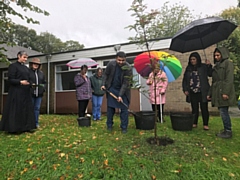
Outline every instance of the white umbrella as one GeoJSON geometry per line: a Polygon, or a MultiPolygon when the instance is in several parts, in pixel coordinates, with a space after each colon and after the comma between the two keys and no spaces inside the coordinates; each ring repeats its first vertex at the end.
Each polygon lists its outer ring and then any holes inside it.
{"type": "Polygon", "coordinates": [[[98,64],[97,62],[90,58],[78,58],[80,59],[73,60],[67,63],[66,65],[72,68],[81,68],[81,66],[85,65],[89,67],[97,66],[98,64]]]}

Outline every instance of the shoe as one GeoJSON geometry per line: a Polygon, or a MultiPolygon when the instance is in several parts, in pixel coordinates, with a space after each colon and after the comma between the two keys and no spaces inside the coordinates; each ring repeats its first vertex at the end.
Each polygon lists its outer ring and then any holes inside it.
{"type": "Polygon", "coordinates": [[[196,128],[197,126],[197,124],[193,124],[193,126],[191,127],[196,128]]]}
{"type": "Polygon", "coordinates": [[[108,127],[107,129],[108,131],[112,131],[112,127],[108,127]]]}
{"type": "Polygon", "coordinates": [[[127,129],[122,129],[122,133],[125,134],[127,133],[127,129]]]}
{"type": "Polygon", "coordinates": [[[205,125],[206,126],[203,126],[204,131],[205,130],[209,130],[209,127],[205,125]]]}
{"type": "Polygon", "coordinates": [[[222,132],[216,134],[216,136],[220,137],[221,138],[227,138],[225,139],[230,138],[232,137],[232,131],[228,130],[222,130],[222,132]]]}

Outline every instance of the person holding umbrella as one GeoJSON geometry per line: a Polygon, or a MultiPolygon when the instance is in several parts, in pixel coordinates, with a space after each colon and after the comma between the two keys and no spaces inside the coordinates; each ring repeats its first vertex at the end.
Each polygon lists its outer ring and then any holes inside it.
{"type": "Polygon", "coordinates": [[[156,66],[153,71],[153,72],[150,73],[148,78],[146,82],[149,87],[149,98],[152,108],[153,111],[155,111],[155,105],[157,108],[159,122],[164,122],[163,118],[164,106],[164,105],[166,101],[166,91],[168,84],[168,79],[165,72],[161,70],[160,71],[160,67],[156,65],[156,66]],[[156,96],[155,95],[155,87],[156,89],[156,96]],[[154,79],[155,77],[155,81],[154,83],[154,79]],[[155,100],[155,96],[156,98],[156,102],[155,100]]]}
{"type": "Polygon", "coordinates": [[[203,129],[205,130],[209,130],[208,124],[209,120],[208,102],[207,98],[208,92],[210,88],[208,77],[212,77],[212,66],[209,61],[210,60],[206,60],[206,64],[202,63],[201,60],[199,53],[195,52],[194,52],[190,54],[188,64],[185,70],[184,75],[182,82],[182,86],[183,92],[186,96],[186,101],[190,103],[191,103],[192,113],[193,115],[194,113],[194,118],[193,127],[196,128],[198,123],[199,111],[199,105],[200,103],[200,107],[203,121],[203,129]]]}
{"type": "Polygon", "coordinates": [[[212,84],[208,94],[208,100],[212,100],[211,101],[213,107],[218,107],[222,120],[224,128],[221,132],[216,134],[218,137],[223,138],[231,138],[232,136],[232,128],[231,119],[228,111],[229,107],[229,106],[233,106],[236,105],[236,99],[234,85],[234,67],[232,61],[229,60],[229,52],[227,48],[223,47],[220,47],[215,49],[213,56],[214,56],[214,62],[215,66],[213,67],[212,78],[212,84]]]}
{"type": "Polygon", "coordinates": [[[87,65],[83,65],[82,64],[80,73],[79,73],[74,77],[74,81],[76,88],[76,95],[78,102],[78,113],[79,117],[85,117],[85,114],[89,101],[92,97],[91,83],[90,80],[86,74],[88,69],[88,67],[87,65]]]}
{"type": "Polygon", "coordinates": [[[110,92],[113,94],[117,97],[117,100],[108,93],[107,96],[107,129],[112,132],[113,121],[113,117],[115,113],[115,108],[117,108],[121,109],[120,114],[121,124],[120,126],[122,130],[122,133],[127,133],[128,121],[129,121],[128,116],[128,108],[124,105],[125,103],[128,107],[130,103],[130,79],[132,76],[132,69],[130,65],[126,61],[126,55],[124,52],[120,51],[116,53],[116,60],[112,61],[110,61],[107,65],[104,75],[103,81],[101,89],[104,90],[109,90],[106,92],[110,92]]]}

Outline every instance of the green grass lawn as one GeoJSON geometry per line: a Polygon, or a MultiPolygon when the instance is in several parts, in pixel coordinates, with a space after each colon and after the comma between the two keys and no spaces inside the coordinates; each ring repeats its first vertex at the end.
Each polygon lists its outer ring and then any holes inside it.
{"type": "Polygon", "coordinates": [[[170,117],[166,117],[166,123],[158,124],[158,136],[167,136],[174,140],[173,144],[166,146],[149,145],[146,141],[146,139],[154,136],[154,130],[146,131],[136,129],[133,117],[130,118],[128,133],[123,135],[119,126],[119,116],[115,116],[115,122],[113,132],[107,132],[105,123],[106,117],[101,121],[93,122],[91,127],[78,127],[76,116],[72,115],[40,115],[40,128],[34,133],[26,133],[19,135],[11,135],[1,132],[0,135],[0,179],[13,180],[33,180],[68,180],[76,179],[95,180],[100,179],[109,180],[126,180],[130,179],[137,180],[149,180],[153,179],[166,180],[220,180],[240,179],[240,119],[236,118],[232,118],[233,130],[233,139],[219,139],[214,134],[223,128],[220,117],[211,117],[209,125],[210,131],[204,131],[202,127],[202,120],[199,118],[199,127],[187,132],[176,131],[172,130],[171,126],[170,117]]]}

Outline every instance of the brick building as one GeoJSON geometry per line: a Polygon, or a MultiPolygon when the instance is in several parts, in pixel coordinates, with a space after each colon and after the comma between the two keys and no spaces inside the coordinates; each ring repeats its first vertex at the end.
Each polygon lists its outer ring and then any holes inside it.
{"type": "MultiPolygon", "coordinates": [[[[73,81],[74,76],[79,72],[79,69],[72,69],[65,65],[66,63],[74,59],[86,57],[91,58],[98,62],[98,67],[102,67],[104,69],[109,61],[115,59],[116,47],[127,54],[127,60],[133,67],[133,61],[136,56],[147,50],[133,43],[124,43],[120,44],[91,48],[81,49],[83,50],[55,53],[48,55],[44,54],[34,55],[29,54],[28,61],[35,57],[39,58],[42,63],[42,69],[46,77],[48,83],[47,90],[43,98],[41,109],[41,113],[49,113],[68,114],[77,113],[77,103],[75,93],[75,89],[73,81]]],[[[182,86],[181,84],[185,68],[188,62],[188,58],[191,52],[184,54],[168,50],[172,39],[158,39],[150,42],[151,46],[151,50],[156,50],[165,51],[176,56],[181,62],[183,69],[181,76],[176,81],[169,83],[167,91],[167,101],[165,105],[165,112],[187,111],[191,110],[190,104],[185,102],[185,96],[182,91],[182,86]]],[[[150,110],[150,105],[149,100],[136,89],[132,89],[132,95],[130,108],[134,111],[146,110],[150,110]]],[[[7,65],[3,63],[0,63],[0,76],[2,80],[0,83],[2,88],[0,89],[1,93],[0,102],[0,113],[1,113],[6,100],[8,87],[7,86],[7,65]]],[[[212,61],[212,56],[215,46],[211,46],[205,50],[207,58],[212,61]]],[[[102,111],[106,113],[106,100],[104,96],[102,111]]],[[[210,102],[209,105],[211,114],[217,112],[217,108],[211,108],[210,102]]],[[[96,68],[89,68],[88,76],[91,76],[96,68]]],[[[138,75],[137,78],[140,83],[144,84],[145,80],[138,75]]],[[[201,55],[203,62],[205,58],[202,50],[198,50],[201,55]]],[[[16,61],[16,58],[10,57],[9,61],[16,61]]],[[[88,111],[91,112],[91,102],[88,107],[88,111]]],[[[132,73],[137,74],[134,68],[132,73]]]]}

